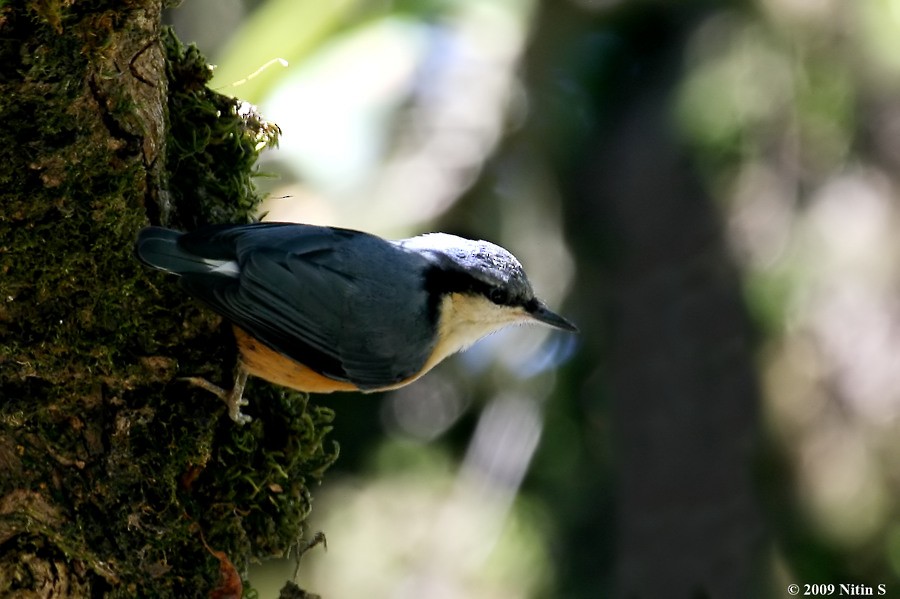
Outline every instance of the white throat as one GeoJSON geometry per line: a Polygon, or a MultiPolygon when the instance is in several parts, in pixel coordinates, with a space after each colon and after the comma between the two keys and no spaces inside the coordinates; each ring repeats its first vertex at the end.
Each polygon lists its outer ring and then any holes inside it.
{"type": "Polygon", "coordinates": [[[427,363],[429,367],[439,362],[449,355],[465,349],[480,339],[509,325],[521,324],[532,320],[523,309],[496,305],[483,296],[452,293],[444,297],[441,304],[438,331],[438,342],[427,363]]]}

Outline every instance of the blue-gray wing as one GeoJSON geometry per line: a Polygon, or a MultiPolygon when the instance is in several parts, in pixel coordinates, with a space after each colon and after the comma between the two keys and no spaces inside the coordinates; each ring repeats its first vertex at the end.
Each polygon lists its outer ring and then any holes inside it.
{"type": "Polygon", "coordinates": [[[421,276],[429,264],[418,254],[369,234],[342,229],[278,223],[262,223],[253,225],[213,227],[179,237],[179,246],[189,253],[215,260],[236,260],[238,273],[184,273],[181,278],[184,287],[219,313],[269,347],[331,378],[349,381],[364,389],[389,386],[419,373],[432,349],[431,343],[435,324],[421,276]]]}

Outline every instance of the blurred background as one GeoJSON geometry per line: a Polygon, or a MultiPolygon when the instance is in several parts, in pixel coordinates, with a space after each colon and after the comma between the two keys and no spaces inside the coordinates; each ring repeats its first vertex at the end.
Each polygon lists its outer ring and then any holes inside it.
{"type": "MultiPolygon", "coordinates": [[[[313,550],[301,560],[300,585],[329,599],[360,597],[411,598],[788,597],[788,584],[846,584],[845,594],[900,594],[900,62],[900,0],[641,1],[637,0],[187,0],[167,14],[183,41],[194,41],[216,67],[213,87],[254,104],[283,130],[279,149],[264,154],[257,183],[268,193],[264,218],[354,227],[393,238],[440,230],[498,242],[521,258],[540,296],[582,328],[576,337],[528,327],[493,335],[406,389],[378,396],[333,395],[313,398],[334,408],[341,456],[317,493],[308,533],[325,532],[329,551],[313,550]]],[[[273,597],[294,570],[293,559],[264,561],[250,573],[261,597],[273,597]]]]}

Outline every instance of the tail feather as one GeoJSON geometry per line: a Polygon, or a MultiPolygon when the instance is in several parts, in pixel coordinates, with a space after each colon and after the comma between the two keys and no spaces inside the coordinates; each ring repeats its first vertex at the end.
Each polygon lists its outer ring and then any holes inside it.
{"type": "Polygon", "coordinates": [[[210,259],[188,252],[181,247],[178,242],[183,233],[173,230],[160,227],[147,227],[139,232],[135,247],[136,256],[145,264],[154,268],[179,275],[207,273],[216,273],[228,276],[237,276],[238,270],[236,262],[227,260],[210,259]]]}

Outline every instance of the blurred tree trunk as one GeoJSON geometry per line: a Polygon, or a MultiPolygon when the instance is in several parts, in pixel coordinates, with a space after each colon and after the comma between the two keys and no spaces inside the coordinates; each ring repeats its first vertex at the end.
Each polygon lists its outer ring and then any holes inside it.
{"type": "Polygon", "coordinates": [[[310,503],[305,477],[318,477],[333,457],[321,444],[331,414],[263,389],[252,390],[254,425],[239,429],[224,418],[217,400],[173,380],[176,375],[205,375],[224,384],[233,350],[216,317],[189,301],[173,282],[141,268],[132,257],[133,237],[148,222],[187,228],[221,220],[246,221],[258,202],[250,180],[258,149],[275,139],[276,131],[250,111],[238,111],[236,102],[205,89],[210,70],[195,48],[184,49],[160,24],[162,0],[0,3],[0,253],[0,595],[35,597],[189,597],[240,593],[240,574],[251,556],[283,552],[298,540],[310,503]]]}
{"type": "MultiPolygon", "coordinates": [[[[532,89],[550,91],[533,99],[536,136],[553,155],[566,206],[567,229],[577,260],[576,301],[580,303],[585,379],[580,397],[587,448],[598,446],[589,437],[612,434],[614,527],[604,515],[585,513],[573,515],[572,537],[583,553],[561,568],[567,596],[593,597],[588,589],[613,588],[613,596],[627,598],[731,598],[760,596],[767,535],[753,485],[753,465],[757,450],[759,393],[754,371],[751,327],[742,303],[738,276],[723,238],[722,224],[673,126],[671,105],[682,70],[681,62],[687,35],[704,14],[694,3],[629,2],[614,11],[589,13],[568,3],[544,2],[528,63],[532,89]],[[611,430],[589,427],[601,421],[610,401],[611,430]],[[598,558],[613,554],[613,564],[597,564],[598,558]]],[[[599,454],[586,457],[581,467],[598,482],[592,489],[595,509],[604,509],[605,457],[599,454]]]]}

